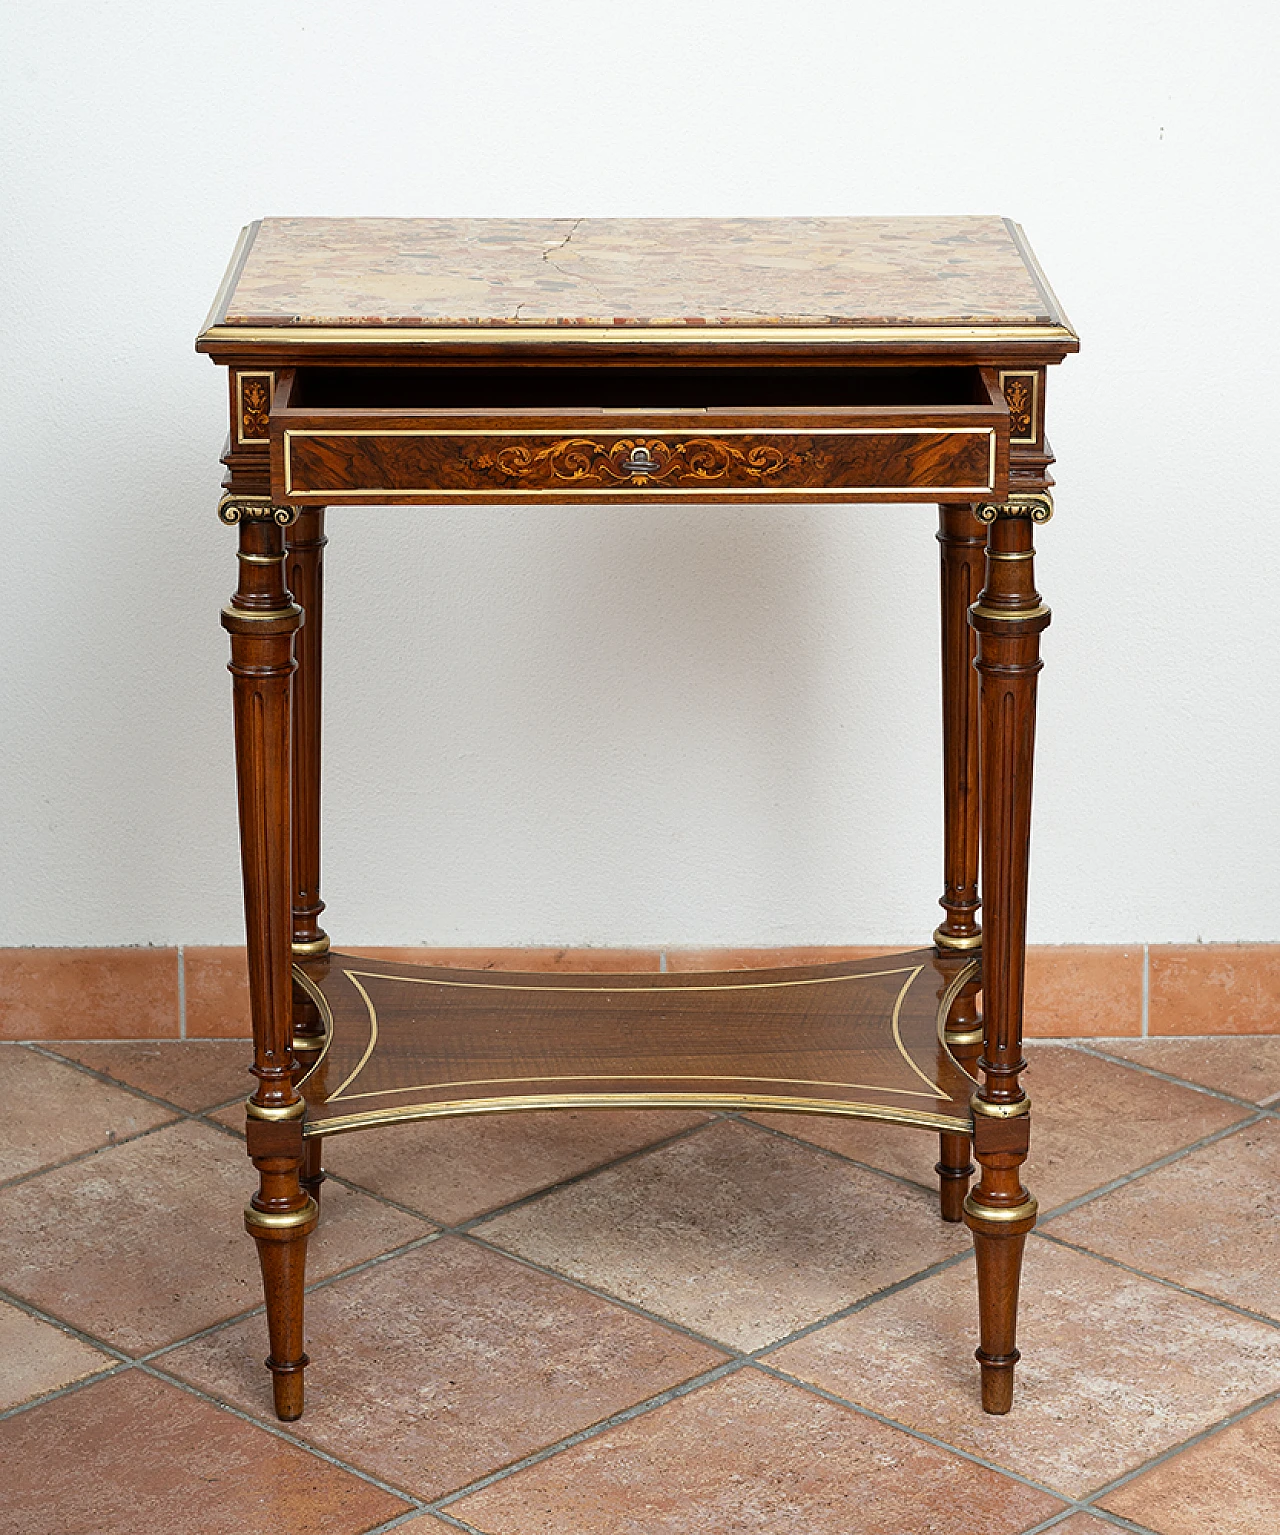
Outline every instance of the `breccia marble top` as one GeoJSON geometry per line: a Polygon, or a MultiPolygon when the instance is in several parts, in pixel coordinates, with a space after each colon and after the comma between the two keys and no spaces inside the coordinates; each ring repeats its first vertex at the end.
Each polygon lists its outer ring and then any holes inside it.
{"type": "Polygon", "coordinates": [[[266,218],[248,230],[211,324],[229,327],[705,327],[1062,326],[1066,323],[1017,226],[997,216],[707,219],[592,219],[266,218]]]}

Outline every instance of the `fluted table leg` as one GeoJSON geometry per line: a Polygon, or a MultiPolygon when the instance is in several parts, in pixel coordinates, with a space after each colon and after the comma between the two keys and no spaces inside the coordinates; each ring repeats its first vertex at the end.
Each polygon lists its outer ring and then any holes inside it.
{"type": "Polygon", "coordinates": [[[285,585],[283,527],[292,513],[257,499],[226,497],[219,511],[224,521],[238,525],[240,580],[221,621],[230,634],[238,791],[256,1089],[247,1105],[247,1147],[259,1176],[259,1186],[245,1213],[246,1228],[255,1239],[263,1274],[276,1412],[283,1419],[297,1419],[303,1407],[303,1295],[306,1243],[318,1215],[315,1202],[300,1185],[305,1105],[294,1089],[295,1060],[292,1049],[290,863],[290,719],[294,637],[303,617],[285,585]]]}
{"type": "Polygon", "coordinates": [[[969,617],[976,634],[980,693],[984,1002],[983,1084],[974,1098],[974,1147],[980,1170],[979,1182],[964,1203],[965,1220],[974,1234],[979,1295],[982,1399],[986,1411],[1003,1414],[1011,1408],[1016,1361],[1016,1312],[1024,1243],[1035,1222],[1036,1203],[1021,1183],[1020,1169],[1029,1147],[1029,1101],[1022,1087],[1022,1025],[1028,868],[1039,636],[1051,619],[1034,586],[1033,523],[1047,520],[1052,506],[1046,493],[978,507],[978,516],[988,523],[986,584],[969,617]]]}
{"type": "MultiPolygon", "coordinates": [[[[986,535],[970,504],[939,505],[944,801],[944,891],[939,903],[946,915],[933,936],[940,953],[970,956],[979,953],[982,939],[976,915],[979,908],[979,747],[978,680],[973,667],[975,647],[968,611],[982,586],[986,535]]],[[[940,1157],[935,1169],[940,1179],[941,1214],[944,1220],[959,1222],[973,1169],[969,1136],[943,1133],[940,1138],[940,1157]]],[[[947,1047],[967,1069],[976,1058],[981,1046],[981,1020],[976,999],[981,982],[974,980],[957,995],[945,1028],[947,1047]]]]}

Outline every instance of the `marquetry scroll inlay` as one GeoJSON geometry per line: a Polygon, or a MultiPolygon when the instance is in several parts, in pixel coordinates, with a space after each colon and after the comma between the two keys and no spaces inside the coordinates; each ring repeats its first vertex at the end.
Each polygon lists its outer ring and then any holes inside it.
{"type": "Polygon", "coordinates": [[[1037,422],[1037,399],[1038,375],[1033,372],[1005,372],[1000,373],[1001,387],[1010,412],[1010,442],[1036,442],[1038,433],[1037,422]]]}
{"type": "Polygon", "coordinates": [[[218,517],[225,525],[234,526],[243,521],[273,521],[283,527],[291,525],[297,519],[299,507],[274,505],[269,497],[253,497],[241,495],[227,494],[222,497],[218,507],[218,517]]]}
{"type": "Polygon", "coordinates": [[[739,446],[720,438],[696,437],[669,443],[653,438],[622,438],[606,444],[587,437],[570,437],[536,449],[520,442],[474,456],[474,467],[538,486],[570,483],[647,486],[674,482],[715,484],[737,477],[760,483],[799,463],[799,455],[763,442],[739,446]]]}

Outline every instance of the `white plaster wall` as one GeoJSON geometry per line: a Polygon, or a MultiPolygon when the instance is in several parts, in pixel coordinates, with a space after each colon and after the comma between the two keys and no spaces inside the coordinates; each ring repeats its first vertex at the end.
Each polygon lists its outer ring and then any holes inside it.
{"type": "MultiPolygon", "coordinates": [[[[4,494],[1,944],[234,943],[240,935],[226,647],[216,616],[233,580],[232,537],[213,519],[226,405],[221,373],[190,346],[241,225],[260,214],[742,215],[1001,212],[1022,222],[1085,342],[1051,381],[1051,433],[1059,458],[1058,517],[1040,536],[1042,589],[1058,615],[1046,637],[1030,937],[1042,943],[1277,939],[1280,882],[1277,558],[1270,475],[1278,399],[1275,348],[1277,13],[1271,4],[1063,3],[1021,6],[683,0],[228,5],[74,0],[12,10],[5,24],[4,494]]],[[[914,941],[933,928],[939,879],[933,514],[927,508],[649,509],[347,511],[330,515],[326,892],[332,929],[348,942],[680,944],[914,941]]]]}

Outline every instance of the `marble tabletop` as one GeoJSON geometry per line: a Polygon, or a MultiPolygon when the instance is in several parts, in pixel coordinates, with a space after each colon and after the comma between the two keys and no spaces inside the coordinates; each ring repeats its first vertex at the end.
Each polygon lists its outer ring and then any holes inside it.
{"type": "Polygon", "coordinates": [[[266,218],[252,227],[211,322],[224,327],[708,327],[1058,326],[1066,324],[1017,226],[997,216],[710,219],[587,219],[266,218]]]}

